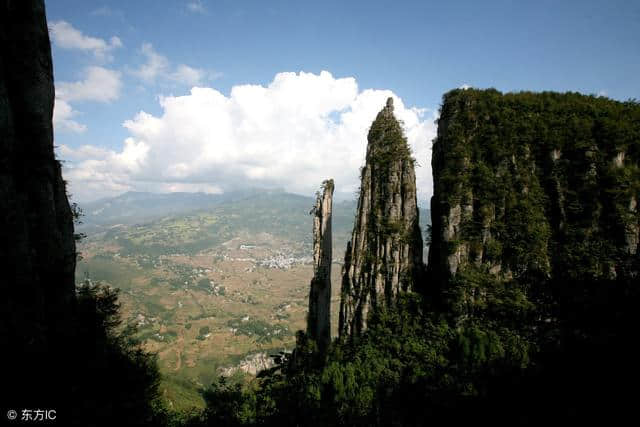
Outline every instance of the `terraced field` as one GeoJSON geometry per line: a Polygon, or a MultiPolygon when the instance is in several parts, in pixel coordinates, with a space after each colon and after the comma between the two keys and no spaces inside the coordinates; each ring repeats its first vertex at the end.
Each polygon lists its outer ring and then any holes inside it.
{"type": "MultiPolygon", "coordinates": [[[[126,324],[135,324],[146,348],[157,353],[163,377],[162,389],[169,403],[178,409],[203,405],[198,390],[220,375],[250,375],[263,368],[270,359],[265,355],[293,347],[295,330],[304,329],[309,286],[312,275],[311,220],[309,211],[314,199],[285,194],[275,197],[255,197],[223,204],[204,210],[169,215],[135,223],[127,222],[88,224],[88,237],[79,245],[83,258],[77,267],[77,282],[88,280],[105,283],[120,289],[123,315],[126,324]]],[[[332,324],[335,333],[337,329],[341,261],[352,224],[354,203],[341,203],[334,206],[334,244],[332,324]]]]}

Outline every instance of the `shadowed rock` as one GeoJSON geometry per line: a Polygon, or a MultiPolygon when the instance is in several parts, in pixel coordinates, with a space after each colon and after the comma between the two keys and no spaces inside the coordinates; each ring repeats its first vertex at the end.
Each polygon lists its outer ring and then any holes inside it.
{"type": "MultiPolygon", "coordinates": [[[[0,262],[4,266],[0,283],[0,345],[5,356],[20,366],[47,356],[55,337],[67,333],[67,324],[75,298],[74,287],[74,275],[76,256],[72,214],[67,197],[59,163],[54,156],[52,119],[54,100],[53,73],[49,37],[43,1],[17,1],[1,0],[0,5],[0,262]]],[[[21,372],[9,361],[10,371],[25,380],[26,372],[21,372]]],[[[10,374],[6,379],[10,385],[13,378],[10,374]]],[[[38,388],[38,384],[30,384],[30,388],[38,388]]]]}

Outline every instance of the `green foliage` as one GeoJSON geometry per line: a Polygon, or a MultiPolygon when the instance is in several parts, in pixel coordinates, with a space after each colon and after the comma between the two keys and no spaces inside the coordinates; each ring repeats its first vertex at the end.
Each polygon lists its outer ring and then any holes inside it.
{"type": "MultiPolygon", "coordinates": [[[[629,208],[632,199],[638,200],[640,181],[638,166],[640,155],[637,142],[640,138],[640,108],[636,102],[616,102],[605,98],[581,95],[576,93],[528,92],[502,94],[495,90],[452,90],[444,95],[433,159],[436,205],[446,210],[459,204],[473,207],[473,216],[463,217],[462,232],[455,238],[472,244],[472,248],[485,248],[483,261],[490,261],[518,277],[525,275],[549,276],[555,271],[574,279],[584,272],[605,277],[620,260],[617,248],[625,246],[625,231],[638,222],[638,213],[629,208]],[[487,247],[486,233],[491,236],[492,248],[487,247]]],[[[441,225],[436,224],[436,232],[441,233],[441,225]]]]}
{"type": "MultiPolygon", "coordinates": [[[[632,412],[639,371],[637,367],[638,350],[631,344],[637,333],[635,312],[640,301],[637,279],[640,262],[628,240],[632,232],[637,235],[638,213],[632,203],[639,200],[640,110],[635,102],[622,103],[576,94],[501,94],[497,91],[455,90],[445,95],[433,157],[436,201],[431,251],[435,262],[458,251],[468,254],[454,275],[432,268],[425,295],[402,294],[394,304],[372,311],[365,333],[342,342],[335,340],[326,352],[318,352],[315,343],[299,331],[294,353],[277,355],[278,366],[262,373],[248,388],[223,389],[221,403],[208,399],[209,414],[199,421],[208,426],[222,418],[240,425],[462,425],[477,424],[508,425],[542,425],[550,419],[569,425],[592,423],[609,424],[632,412]],[[455,237],[442,245],[443,225],[440,213],[454,208],[461,213],[455,237]]],[[[368,136],[376,140],[400,141],[395,124],[379,115],[368,136]]],[[[383,166],[394,148],[394,144],[369,154],[383,166]]],[[[373,235],[396,232],[397,224],[384,224],[373,235]]]]}
{"type": "Polygon", "coordinates": [[[426,409],[437,412],[444,409],[441,399],[447,397],[454,401],[470,395],[477,396],[482,395],[481,379],[487,369],[503,373],[506,369],[519,370],[526,361],[524,345],[518,338],[493,331],[479,322],[455,328],[451,326],[444,319],[424,312],[422,299],[419,295],[407,294],[399,298],[397,306],[375,312],[364,335],[348,342],[334,342],[325,355],[318,353],[315,344],[302,332],[298,332],[296,349],[293,353],[280,356],[279,365],[260,375],[258,387],[235,390],[235,403],[231,406],[208,400],[209,410],[217,414],[221,411],[231,411],[227,418],[244,419],[246,424],[289,425],[399,425],[419,423],[426,409]],[[241,415],[239,408],[253,408],[252,416],[241,415]]]}
{"type": "Polygon", "coordinates": [[[117,290],[101,285],[85,284],[77,288],[72,312],[58,313],[65,327],[58,329],[51,328],[46,332],[50,340],[45,352],[26,352],[20,355],[20,360],[9,359],[8,366],[22,377],[22,381],[7,383],[16,385],[20,390],[5,390],[8,394],[5,402],[15,407],[45,406],[57,410],[57,422],[61,425],[89,425],[96,426],[109,425],[163,426],[168,422],[167,413],[161,402],[158,385],[160,378],[155,356],[145,351],[135,336],[135,329],[122,324],[117,290]],[[25,401],[13,400],[20,395],[29,397],[25,401]]]}
{"type": "MultiPolygon", "coordinates": [[[[460,265],[455,275],[433,274],[424,287],[425,295],[401,294],[394,303],[372,311],[365,333],[344,341],[335,341],[323,353],[303,331],[297,332],[294,352],[274,355],[276,366],[249,383],[219,377],[202,394],[207,408],[201,413],[170,414],[158,404],[157,373],[152,357],[140,349],[129,330],[119,327],[117,296],[108,289],[83,288],[79,292],[80,342],[96,342],[96,352],[79,352],[83,372],[96,372],[78,386],[77,398],[85,412],[93,403],[104,420],[114,420],[105,407],[121,410],[127,425],[164,424],[201,426],[208,425],[459,425],[542,425],[550,419],[569,425],[592,423],[612,425],[633,407],[638,380],[635,312],[640,301],[637,279],[640,261],[626,240],[639,221],[631,202],[640,200],[640,110],[635,102],[622,103],[574,94],[501,94],[496,91],[458,90],[445,94],[433,159],[437,199],[434,203],[442,212],[457,206],[462,214],[456,237],[441,248],[442,223],[435,221],[430,242],[437,259],[467,248],[469,261],[460,265]],[[96,380],[106,390],[93,392],[96,380]]],[[[380,116],[371,128],[369,138],[389,143],[373,149],[374,164],[382,169],[396,156],[411,157],[398,123],[380,116]]],[[[283,326],[239,317],[227,325],[261,343],[289,333],[283,326]]],[[[383,222],[372,234],[398,234],[405,224],[383,222]]],[[[208,327],[202,327],[199,338],[210,332],[208,327]]]]}
{"type": "Polygon", "coordinates": [[[380,113],[370,128],[368,136],[368,140],[374,142],[371,147],[370,156],[371,163],[377,172],[383,173],[388,170],[391,163],[398,161],[409,160],[413,167],[413,162],[410,149],[399,122],[392,116],[386,116],[382,113],[380,113]]]}
{"type": "Polygon", "coordinates": [[[240,318],[236,319],[232,319],[227,322],[227,325],[235,330],[235,335],[243,335],[254,338],[259,343],[270,343],[274,339],[281,339],[291,334],[287,326],[283,324],[270,324],[260,319],[253,319],[240,318]]]}
{"type": "Polygon", "coordinates": [[[230,382],[223,375],[214,381],[208,389],[203,392],[203,397],[207,405],[203,417],[209,425],[234,426],[240,426],[250,424],[255,421],[255,394],[251,393],[250,389],[243,389],[243,384],[239,382],[230,382]]]}
{"type": "MultiPolygon", "coordinates": [[[[82,224],[82,219],[81,219],[84,215],[82,208],[75,202],[70,204],[70,207],[74,226],[74,230],[78,226],[82,224]]],[[[78,233],[74,233],[74,239],[77,243],[88,236],[84,233],[80,232],[78,233]]],[[[79,261],[83,259],[81,252],[76,251],[76,259],[79,261]]]]}

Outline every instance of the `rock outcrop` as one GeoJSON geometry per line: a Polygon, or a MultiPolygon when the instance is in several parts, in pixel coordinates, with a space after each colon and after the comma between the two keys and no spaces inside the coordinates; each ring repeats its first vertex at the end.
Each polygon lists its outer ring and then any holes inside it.
{"type": "Polygon", "coordinates": [[[469,314],[472,306],[481,307],[488,291],[477,284],[486,278],[508,284],[507,289],[519,289],[528,300],[557,301],[559,296],[551,298],[547,295],[575,282],[577,295],[584,283],[637,274],[640,217],[637,206],[640,188],[640,147],[640,109],[635,102],[620,103],[608,99],[576,94],[540,93],[502,94],[494,90],[468,90],[453,90],[444,96],[432,158],[434,193],[431,203],[432,235],[428,267],[429,281],[426,286],[435,295],[460,297],[453,304],[463,308],[459,314],[469,314]],[[469,285],[463,292],[453,289],[462,283],[469,285]]]}
{"type": "Polygon", "coordinates": [[[224,368],[218,368],[219,373],[227,378],[239,371],[255,376],[261,371],[274,367],[275,365],[274,359],[264,352],[258,352],[260,353],[249,354],[235,366],[224,368]]]}
{"type": "MultiPolygon", "coordinates": [[[[43,1],[19,1],[1,0],[0,5],[0,263],[4,266],[0,283],[0,344],[4,355],[21,366],[39,358],[46,358],[54,336],[65,333],[67,320],[72,310],[75,298],[74,274],[76,257],[72,212],[69,205],[59,163],[54,157],[52,116],[54,101],[53,72],[49,37],[43,1]]],[[[13,369],[17,366],[7,361],[11,371],[25,380],[27,372],[13,369]]],[[[36,384],[25,384],[32,390],[40,386],[36,384]]],[[[13,377],[3,379],[10,384],[13,377]]]]}
{"type": "Polygon", "coordinates": [[[339,326],[339,333],[342,338],[360,334],[366,327],[368,316],[371,310],[393,302],[398,293],[416,289],[423,272],[422,254],[423,248],[417,203],[414,161],[400,125],[394,116],[393,101],[390,97],[387,104],[377,116],[369,131],[365,166],[361,170],[361,186],[352,238],[347,247],[343,272],[339,326]]]}
{"type": "Polygon", "coordinates": [[[332,219],[332,202],[334,187],[333,180],[323,181],[321,192],[317,193],[316,204],[311,212],[314,216],[313,229],[313,254],[314,276],[311,281],[309,300],[309,309],[307,321],[307,332],[312,339],[314,339],[320,349],[326,349],[331,340],[330,319],[331,285],[332,239],[331,227],[332,219]]]}

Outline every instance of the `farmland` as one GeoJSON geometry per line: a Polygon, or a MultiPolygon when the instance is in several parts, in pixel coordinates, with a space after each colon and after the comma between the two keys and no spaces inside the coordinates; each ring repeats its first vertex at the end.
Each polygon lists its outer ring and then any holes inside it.
{"type": "MultiPolygon", "coordinates": [[[[293,348],[295,331],[305,328],[309,283],[312,276],[312,259],[311,218],[308,214],[313,199],[284,194],[267,197],[253,197],[200,210],[157,217],[146,221],[143,214],[136,221],[97,224],[89,217],[85,227],[88,235],[79,246],[82,257],[76,272],[78,284],[86,281],[102,283],[119,288],[124,324],[137,326],[137,336],[148,350],[156,353],[163,376],[162,390],[170,406],[184,408],[203,405],[198,390],[221,374],[253,374],[270,362],[267,354],[293,348]]],[[[332,326],[335,336],[337,329],[341,261],[352,224],[354,204],[345,202],[334,207],[334,262],[332,268],[332,326]]]]}

